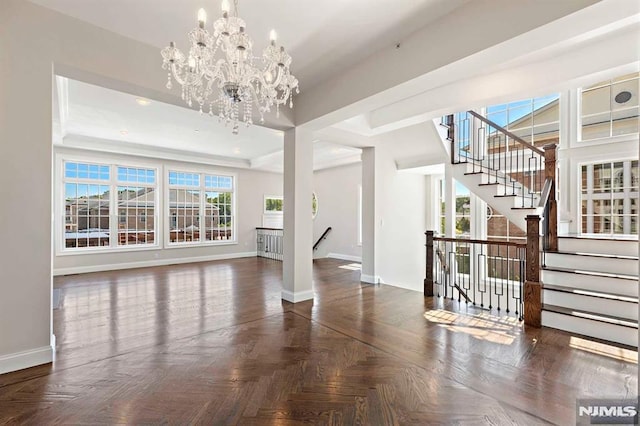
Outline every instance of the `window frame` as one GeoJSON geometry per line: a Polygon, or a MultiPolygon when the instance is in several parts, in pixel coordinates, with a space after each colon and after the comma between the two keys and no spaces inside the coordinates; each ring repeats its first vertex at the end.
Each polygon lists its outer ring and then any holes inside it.
{"type": "Polygon", "coordinates": [[[163,231],[164,231],[163,243],[165,248],[169,249],[180,248],[190,248],[208,246],[215,246],[234,245],[238,244],[237,227],[237,221],[238,215],[237,211],[238,183],[237,173],[230,172],[218,169],[198,166],[193,166],[187,167],[180,165],[166,165],[164,175],[164,216],[167,219],[164,223],[163,231]],[[230,177],[232,180],[232,189],[220,188],[213,189],[213,192],[232,192],[231,206],[232,212],[231,218],[232,222],[231,233],[232,231],[232,238],[228,240],[215,240],[207,241],[205,233],[200,233],[198,241],[171,242],[170,233],[171,222],[172,218],[170,208],[170,193],[171,189],[178,189],[197,190],[200,194],[200,200],[198,220],[198,224],[206,223],[205,207],[206,201],[203,195],[212,190],[207,191],[205,175],[230,177]],[[182,173],[196,174],[200,175],[200,181],[199,186],[171,185],[169,182],[171,172],[182,173]]]}
{"type": "Polygon", "coordinates": [[[583,93],[586,91],[596,90],[605,87],[611,87],[616,84],[637,79],[640,84],[640,77],[635,77],[613,83],[613,80],[618,76],[612,76],[608,79],[609,83],[604,85],[595,86],[598,82],[591,85],[592,87],[580,87],[574,91],[577,95],[576,100],[577,105],[576,110],[577,127],[576,125],[576,147],[601,144],[606,143],[631,141],[632,140],[637,140],[640,131],[637,132],[613,135],[613,118],[612,116],[613,110],[610,103],[609,108],[610,117],[609,120],[609,136],[605,136],[597,138],[587,139],[583,139],[583,93]]]}
{"type": "Polygon", "coordinates": [[[116,253],[134,251],[157,250],[162,248],[158,236],[161,226],[157,207],[154,217],[154,243],[148,243],[136,245],[118,245],[118,227],[120,219],[118,208],[117,189],[123,182],[119,182],[117,178],[117,167],[134,168],[141,168],[155,170],[155,184],[144,184],[155,188],[154,199],[155,206],[159,206],[159,195],[162,185],[160,177],[162,173],[162,165],[156,161],[152,162],[142,159],[138,159],[134,162],[130,161],[120,161],[115,157],[111,157],[100,155],[91,155],[83,153],[73,153],[61,152],[54,155],[54,216],[53,225],[55,230],[53,234],[54,242],[54,256],[70,256],[106,253],[116,253]],[[110,175],[108,180],[99,181],[86,178],[87,183],[105,185],[109,187],[109,244],[104,246],[82,247],[66,247],[65,229],[67,222],[65,188],[66,182],[82,182],[84,178],[67,178],[65,172],[65,163],[83,163],[96,164],[109,167],[110,175]]]}
{"type": "MultiPolygon", "coordinates": [[[[604,232],[599,233],[593,232],[583,232],[583,221],[585,217],[590,216],[587,214],[583,214],[582,207],[583,200],[595,200],[591,197],[584,198],[583,194],[582,179],[582,168],[585,166],[591,166],[605,164],[613,165],[620,162],[624,163],[627,162],[631,163],[629,169],[633,170],[632,166],[634,161],[640,161],[637,157],[618,158],[610,158],[578,162],[576,169],[578,186],[577,187],[577,202],[576,209],[578,220],[577,229],[580,236],[596,236],[612,238],[619,237],[626,237],[634,234],[617,233],[613,232],[613,225],[611,225],[611,232],[606,233],[604,232]]],[[[624,194],[633,192],[629,191],[619,191],[618,194],[624,195],[614,197],[613,184],[613,174],[609,190],[605,193],[612,195],[607,199],[611,201],[618,199],[625,199],[624,194]]],[[[611,211],[608,215],[610,219],[614,217],[613,208],[613,202],[610,207],[611,211]]],[[[592,194],[593,192],[593,169],[591,169],[592,177],[591,176],[592,186],[592,194]]],[[[590,178],[587,175],[587,186],[590,178]]],[[[637,223],[636,227],[640,228],[640,223],[637,223]]],[[[640,189],[638,193],[640,201],[640,189]]],[[[597,216],[592,213],[591,216],[597,216]]],[[[634,215],[629,214],[630,217],[634,215]]]]}
{"type": "Polygon", "coordinates": [[[281,211],[269,211],[266,206],[267,204],[267,200],[281,200],[283,203],[283,208],[284,206],[284,197],[282,196],[264,195],[263,202],[263,214],[268,215],[283,215],[283,210],[281,211]]]}

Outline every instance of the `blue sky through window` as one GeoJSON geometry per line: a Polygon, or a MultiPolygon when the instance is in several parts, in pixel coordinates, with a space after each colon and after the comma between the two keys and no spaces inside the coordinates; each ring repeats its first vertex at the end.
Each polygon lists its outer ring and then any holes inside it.
{"type": "Polygon", "coordinates": [[[507,127],[509,123],[512,123],[533,112],[559,99],[559,94],[555,93],[549,95],[506,103],[499,104],[488,106],[486,109],[488,118],[497,124],[502,127],[507,127]]]}

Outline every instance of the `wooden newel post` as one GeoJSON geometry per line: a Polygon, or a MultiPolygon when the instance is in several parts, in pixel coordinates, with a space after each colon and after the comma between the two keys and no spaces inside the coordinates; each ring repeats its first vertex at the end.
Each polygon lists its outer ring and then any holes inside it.
{"type": "Polygon", "coordinates": [[[540,217],[536,215],[530,215],[526,216],[527,228],[526,265],[526,270],[524,290],[524,321],[526,325],[537,327],[541,327],[542,295],[542,285],[540,281],[540,217]]]}
{"type": "Polygon", "coordinates": [[[557,217],[556,182],[556,160],[557,144],[549,144],[544,146],[545,156],[545,179],[552,179],[552,185],[548,201],[549,205],[548,214],[545,218],[548,222],[548,232],[547,247],[544,248],[548,251],[558,251],[557,217]]]}
{"type": "Polygon", "coordinates": [[[433,249],[434,235],[434,231],[425,231],[426,239],[426,267],[424,283],[424,297],[432,297],[434,293],[433,292],[433,274],[434,266],[433,261],[434,253],[433,249]]]}

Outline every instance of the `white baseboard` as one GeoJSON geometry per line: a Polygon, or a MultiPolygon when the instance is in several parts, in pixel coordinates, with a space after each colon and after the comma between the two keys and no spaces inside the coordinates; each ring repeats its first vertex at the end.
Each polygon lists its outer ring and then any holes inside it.
{"type": "Polygon", "coordinates": [[[380,281],[380,277],[371,275],[361,274],[360,281],[363,282],[373,284],[378,284],[380,281]]]}
{"type": "Polygon", "coordinates": [[[419,289],[414,286],[413,287],[409,285],[401,283],[397,284],[398,283],[388,283],[383,280],[383,279],[379,278],[379,284],[390,286],[418,292],[423,292],[423,284],[421,281],[419,289]]]}
{"type": "Polygon", "coordinates": [[[66,268],[58,268],[53,270],[53,275],[55,276],[107,271],[139,268],[170,265],[203,262],[218,260],[223,260],[241,258],[256,257],[258,252],[244,252],[205,256],[164,259],[157,259],[146,261],[111,264],[82,266],[66,268]]]}
{"type": "Polygon", "coordinates": [[[325,257],[336,259],[361,263],[362,259],[358,256],[349,255],[336,253],[330,253],[325,257]]]}
{"type": "Polygon", "coordinates": [[[308,300],[312,300],[314,298],[314,294],[313,290],[304,291],[298,292],[293,292],[286,290],[282,290],[281,295],[282,299],[292,303],[296,303],[308,300]]]}
{"type": "Polygon", "coordinates": [[[53,362],[54,356],[54,351],[51,345],[34,349],[0,356],[0,374],[3,374],[28,368],[53,362]]]}

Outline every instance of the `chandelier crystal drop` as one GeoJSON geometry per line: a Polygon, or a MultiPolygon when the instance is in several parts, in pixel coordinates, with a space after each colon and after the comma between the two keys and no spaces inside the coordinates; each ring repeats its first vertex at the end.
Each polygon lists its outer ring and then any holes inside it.
{"type": "Polygon", "coordinates": [[[238,134],[240,122],[248,126],[252,124],[253,110],[256,105],[262,124],[265,116],[274,106],[279,117],[279,106],[288,104],[293,108],[293,91],[299,94],[298,80],[290,73],[291,57],[282,46],[277,46],[277,35],[274,29],[270,34],[270,43],[264,50],[261,57],[253,56],[253,41],[246,32],[246,23],[238,16],[236,0],[233,14],[228,0],[222,0],[222,16],[213,23],[211,32],[206,28],[207,15],[203,8],[198,11],[198,26],[189,33],[188,37],[191,45],[188,54],[184,53],[172,42],[161,51],[163,62],[162,68],[168,72],[167,88],[172,89],[174,79],[182,86],[182,99],[191,107],[195,104],[202,112],[205,108],[213,117],[215,109],[220,120],[232,125],[233,133],[238,134]]]}

